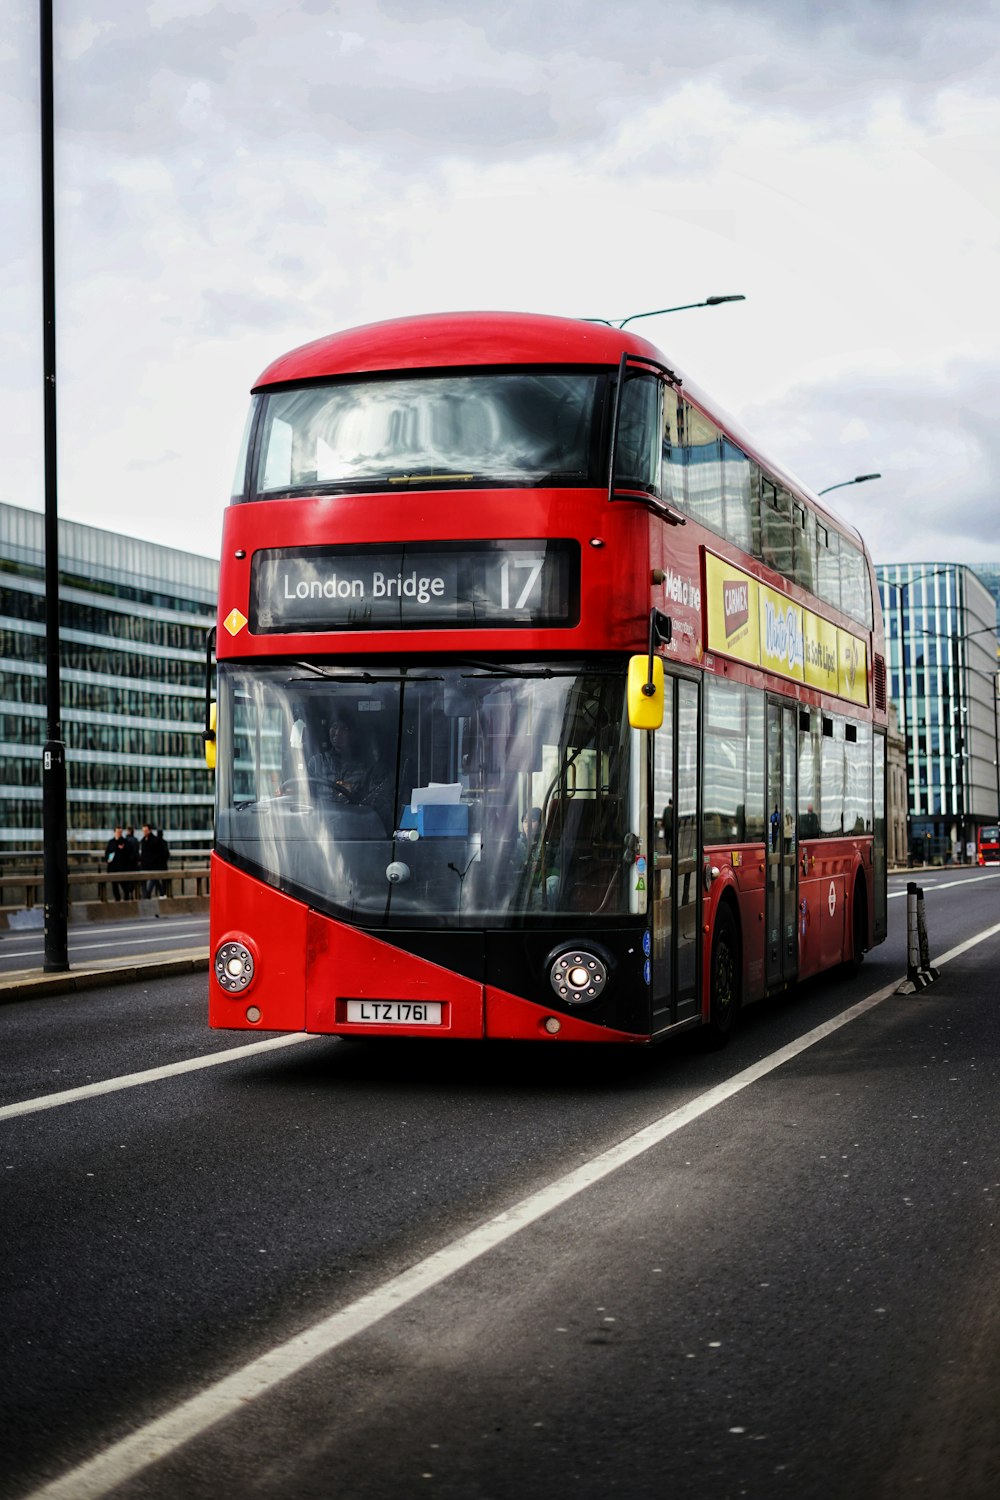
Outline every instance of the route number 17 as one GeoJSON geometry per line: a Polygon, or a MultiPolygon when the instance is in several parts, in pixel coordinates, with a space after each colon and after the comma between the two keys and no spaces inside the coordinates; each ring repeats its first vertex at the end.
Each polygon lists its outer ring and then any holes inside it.
{"type": "MultiPolygon", "coordinates": [[[[500,605],[503,610],[526,608],[531,594],[539,580],[544,564],[544,558],[515,557],[504,559],[500,566],[500,605]],[[519,570],[522,574],[526,572],[528,576],[516,601],[512,605],[511,598],[512,570],[519,570]]],[[[521,579],[513,580],[515,589],[521,579]]]]}

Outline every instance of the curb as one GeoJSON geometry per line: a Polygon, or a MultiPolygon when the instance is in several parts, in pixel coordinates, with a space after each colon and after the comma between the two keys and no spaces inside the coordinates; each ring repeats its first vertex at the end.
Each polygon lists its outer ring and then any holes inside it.
{"type": "Polygon", "coordinates": [[[94,966],[56,973],[46,973],[34,970],[20,971],[0,977],[0,1004],[9,1003],[52,995],[79,992],[105,985],[125,984],[138,981],[208,971],[208,948],[187,951],[169,958],[158,958],[121,964],[113,961],[106,967],[94,966]]]}
{"type": "MultiPolygon", "coordinates": [[[[126,922],[138,917],[151,917],[168,918],[175,915],[189,915],[210,911],[208,896],[184,895],[177,897],[154,897],[132,899],[118,902],[106,901],[70,901],[68,911],[68,925],[73,927],[93,922],[126,922]]],[[[44,905],[37,905],[30,907],[0,907],[0,930],[31,930],[44,928],[44,905]]]]}

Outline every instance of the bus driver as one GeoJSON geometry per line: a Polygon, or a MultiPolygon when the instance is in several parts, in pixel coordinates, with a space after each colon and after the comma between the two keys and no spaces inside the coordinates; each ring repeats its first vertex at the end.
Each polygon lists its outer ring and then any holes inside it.
{"type": "Polygon", "coordinates": [[[327,746],[309,758],[307,766],[309,778],[327,784],[351,804],[371,806],[387,828],[391,816],[392,784],[373,746],[362,732],[350,711],[342,708],[335,711],[329,727],[327,746]]]}
{"type": "Polygon", "coordinates": [[[343,791],[351,802],[361,802],[368,789],[373,767],[372,758],[363,753],[357,728],[345,712],[341,711],[334,716],[328,731],[328,745],[309,758],[308,767],[310,777],[329,782],[343,791]]]}

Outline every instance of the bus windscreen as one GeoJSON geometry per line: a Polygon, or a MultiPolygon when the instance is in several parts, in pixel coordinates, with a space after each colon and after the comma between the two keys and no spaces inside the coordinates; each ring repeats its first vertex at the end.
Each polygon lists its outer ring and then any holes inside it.
{"type": "Polygon", "coordinates": [[[562,912],[620,915],[629,911],[629,732],[622,674],[580,667],[523,667],[518,672],[434,665],[402,672],[372,667],[362,674],[294,664],[220,667],[220,743],[230,749],[218,764],[218,852],[278,888],[300,895],[320,910],[371,926],[447,924],[505,926],[562,912]]]}
{"type": "Polygon", "coordinates": [[[460,484],[581,484],[594,483],[599,420],[606,379],[596,372],[504,372],[356,379],[275,392],[265,398],[255,493],[262,498],[357,488],[401,489],[460,484]]]}

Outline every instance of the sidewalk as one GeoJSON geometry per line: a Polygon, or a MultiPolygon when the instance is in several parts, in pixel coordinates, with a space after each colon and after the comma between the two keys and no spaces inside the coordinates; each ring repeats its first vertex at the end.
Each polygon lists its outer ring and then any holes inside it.
{"type": "Polygon", "coordinates": [[[45,973],[40,966],[0,974],[0,1004],[50,995],[82,991],[104,985],[133,983],[137,981],[207,971],[208,965],[208,946],[181,950],[168,956],[151,954],[148,958],[139,957],[103,959],[73,966],[66,972],[45,973]]]}

